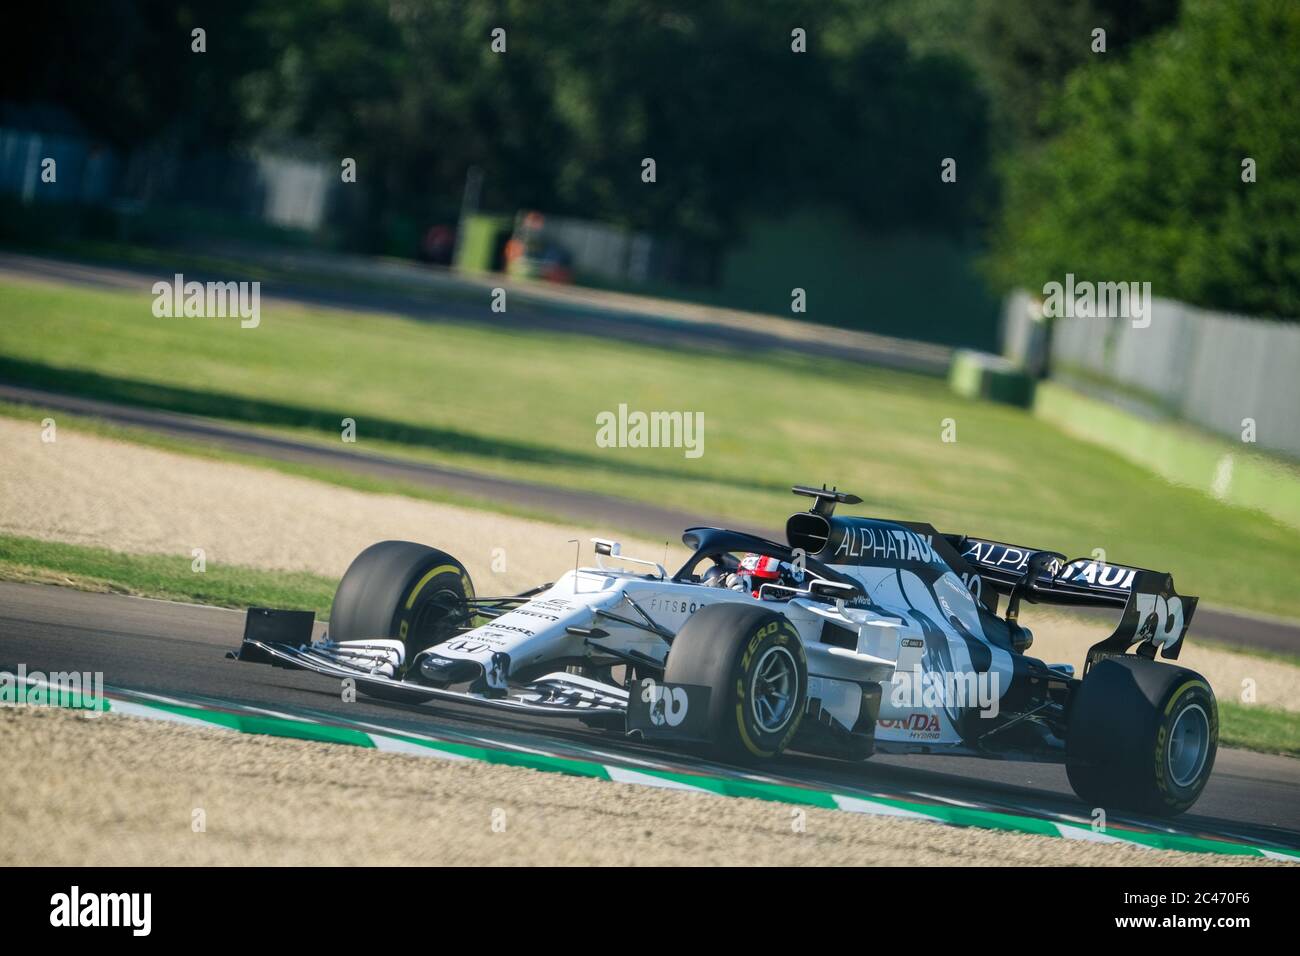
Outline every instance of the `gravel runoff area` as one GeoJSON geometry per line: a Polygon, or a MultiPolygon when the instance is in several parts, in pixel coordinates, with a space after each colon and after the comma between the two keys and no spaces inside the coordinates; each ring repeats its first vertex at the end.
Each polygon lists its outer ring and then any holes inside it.
{"type": "Polygon", "coordinates": [[[753,800],[633,786],[467,761],[447,761],[104,715],[95,718],[45,707],[0,708],[0,750],[15,782],[0,814],[0,865],[528,865],[975,865],[994,860],[1003,865],[1266,865],[1262,859],[1165,851],[941,825],[753,800]]]}
{"type": "MultiPolygon", "coordinates": [[[[359,551],[382,539],[407,539],[437,546],[464,562],[480,594],[514,593],[556,577],[575,564],[575,537],[582,543],[584,563],[592,563],[591,536],[611,536],[608,529],[551,523],[395,495],[364,492],[257,467],[171,452],[143,445],[103,438],[60,425],[54,442],[42,443],[40,424],[0,417],[0,532],[134,553],[184,556],[188,564],[193,548],[203,548],[208,567],[221,563],[266,569],[308,571],[339,578],[359,551]]],[[[665,543],[619,536],[628,555],[663,561],[665,543]]],[[[668,548],[669,565],[684,560],[688,553],[678,541],[668,548]]]]}
{"type": "MultiPolygon", "coordinates": [[[[536,521],[394,495],[368,493],[259,468],[165,451],[59,427],[55,443],[42,443],[39,424],[0,417],[0,532],[129,552],[189,556],[193,547],[204,547],[209,567],[218,562],[269,569],[302,570],[340,577],[353,557],[370,543],[387,538],[403,538],[436,545],[464,561],[480,593],[511,593],[552,579],[574,563],[574,537],[583,542],[585,563],[592,559],[588,538],[608,531],[536,521]]],[[[1300,712],[1300,666],[1197,644],[1194,627],[1179,662],[1205,675],[1221,700],[1241,701],[1244,687],[1253,688],[1256,703],[1300,712]]],[[[1105,626],[1056,611],[1029,606],[1021,619],[1037,635],[1032,654],[1050,662],[1082,663],[1087,647],[1106,635],[1105,626]]],[[[665,543],[623,537],[625,553],[662,561],[665,543]]],[[[669,565],[684,559],[686,552],[676,543],[668,551],[669,565]]]]}

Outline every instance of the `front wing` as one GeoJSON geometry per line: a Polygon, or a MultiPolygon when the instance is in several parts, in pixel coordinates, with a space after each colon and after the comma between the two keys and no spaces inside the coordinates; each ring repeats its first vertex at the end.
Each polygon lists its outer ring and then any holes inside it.
{"type": "Polygon", "coordinates": [[[628,707],[627,690],[581,676],[557,671],[496,696],[434,687],[379,674],[385,643],[311,641],[312,615],[250,608],[240,649],[229,656],[241,661],[305,670],[343,681],[352,681],[357,689],[373,697],[407,703],[421,703],[440,700],[535,716],[576,718],[610,716],[625,717],[628,707]]]}

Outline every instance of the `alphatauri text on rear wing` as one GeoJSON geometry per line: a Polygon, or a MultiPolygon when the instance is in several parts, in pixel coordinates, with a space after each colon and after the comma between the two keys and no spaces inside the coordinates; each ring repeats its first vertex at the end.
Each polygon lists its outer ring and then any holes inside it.
{"type": "Polygon", "coordinates": [[[961,535],[944,535],[961,556],[986,583],[1004,594],[1022,582],[1032,560],[1039,566],[1038,573],[1029,581],[1026,595],[1029,599],[1065,605],[1112,606],[1123,607],[1127,602],[1138,574],[1146,569],[1109,563],[1092,558],[1069,559],[1060,553],[961,535]]]}

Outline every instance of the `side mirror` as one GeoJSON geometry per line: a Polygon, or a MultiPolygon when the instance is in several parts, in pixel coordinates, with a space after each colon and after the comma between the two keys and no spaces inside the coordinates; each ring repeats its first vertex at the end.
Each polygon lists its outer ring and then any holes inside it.
{"type": "Polygon", "coordinates": [[[594,549],[597,554],[607,556],[621,556],[621,543],[613,540],[594,537],[590,539],[594,545],[594,549]]]}

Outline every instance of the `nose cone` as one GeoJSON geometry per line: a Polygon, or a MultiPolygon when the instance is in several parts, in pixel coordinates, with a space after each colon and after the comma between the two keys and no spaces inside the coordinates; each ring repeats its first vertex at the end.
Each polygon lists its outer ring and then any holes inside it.
{"type": "Polygon", "coordinates": [[[481,671],[481,666],[472,660],[443,658],[433,655],[425,655],[419,662],[418,672],[423,682],[436,686],[442,686],[474,680],[481,671]]]}

